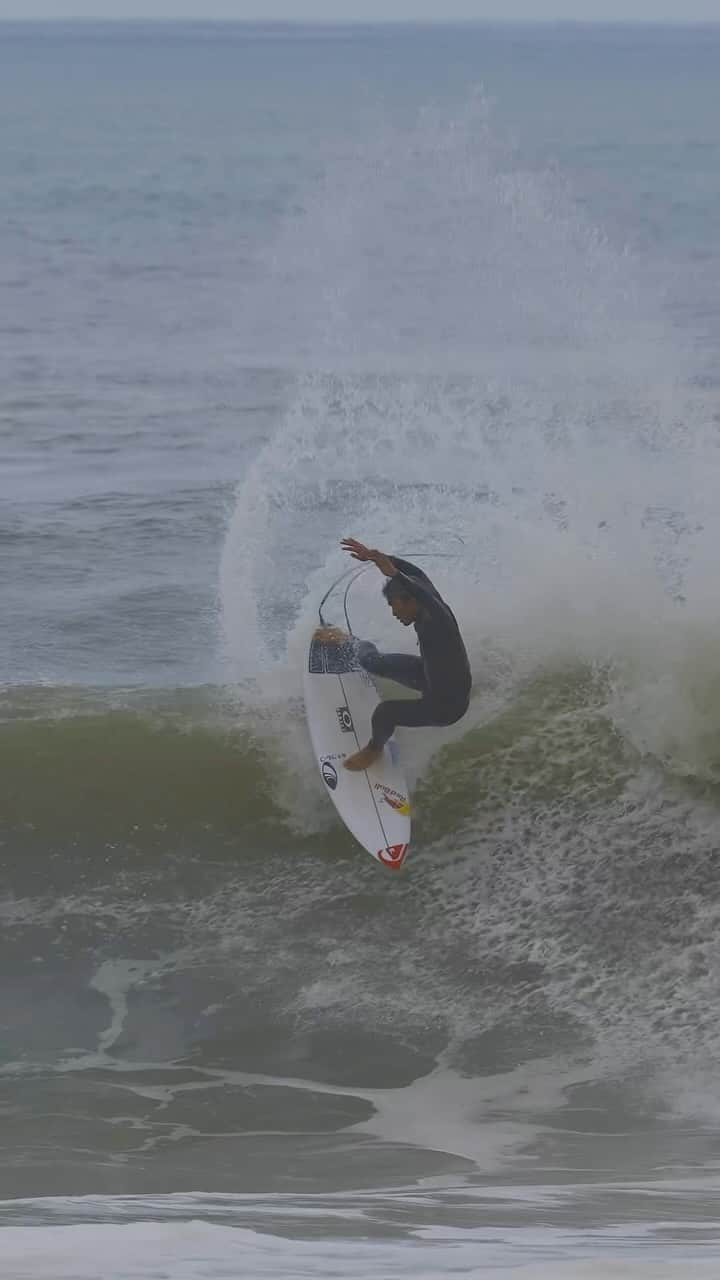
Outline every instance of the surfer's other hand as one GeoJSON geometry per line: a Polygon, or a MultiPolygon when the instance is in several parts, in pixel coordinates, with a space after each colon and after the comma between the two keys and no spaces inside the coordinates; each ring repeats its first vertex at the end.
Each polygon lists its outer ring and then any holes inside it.
{"type": "Polygon", "coordinates": [[[375,564],[386,577],[393,577],[398,570],[391,558],[381,550],[369,548],[354,538],[347,537],[342,540],[341,545],[343,549],[349,551],[354,558],[361,561],[369,561],[375,564]]]}
{"type": "Polygon", "coordinates": [[[341,542],[342,549],[348,551],[355,559],[363,562],[374,561],[379,552],[369,548],[354,538],[346,537],[341,542]]]}

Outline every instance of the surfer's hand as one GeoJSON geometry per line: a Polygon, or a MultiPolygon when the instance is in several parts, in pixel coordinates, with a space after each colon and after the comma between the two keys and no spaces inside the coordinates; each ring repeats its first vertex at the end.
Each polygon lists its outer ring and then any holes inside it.
{"type": "Polygon", "coordinates": [[[376,556],[380,553],[369,548],[354,538],[346,537],[341,542],[342,549],[348,551],[355,559],[363,562],[374,561],[376,556]]]}
{"type": "Polygon", "coordinates": [[[397,568],[389,556],[377,549],[371,549],[354,538],[347,537],[343,539],[341,544],[343,549],[349,551],[353,558],[365,562],[369,561],[374,563],[386,577],[393,577],[397,572],[397,568]]]}

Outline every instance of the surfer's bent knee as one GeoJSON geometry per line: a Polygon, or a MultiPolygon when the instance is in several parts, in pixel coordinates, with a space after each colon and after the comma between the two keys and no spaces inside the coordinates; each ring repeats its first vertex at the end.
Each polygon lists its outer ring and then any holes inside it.
{"type": "Polygon", "coordinates": [[[355,642],[355,651],[357,660],[364,669],[372,673],[377,666],[381,656],[375,644],[369,641],[360,640],[355,642]]]}
{"type": "Polygon", "coordinates": [[[462,704],[451,707],[442,707],[437,723],[440,725],[447,726],[455,724],[463,718],[469,709],[469,699],[462,704]]]}

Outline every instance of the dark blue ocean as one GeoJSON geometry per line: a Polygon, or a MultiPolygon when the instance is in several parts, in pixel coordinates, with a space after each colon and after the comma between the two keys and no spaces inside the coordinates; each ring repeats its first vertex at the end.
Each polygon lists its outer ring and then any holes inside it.
{"type": "MultiPolygon", "coordinates": [[[[720,27],[467,26],[458,28],[6,23],[0,26],[0,1056],[0,1270],[3,1280],[217,1280],[221,1277],[518,1276],[526,1280],[715,1277],[720,1273],[720,947],[720,504],[720,27]],[[321,791],[302,716],[302,662],[320,596],[343,568],[342,535],[422,560],[460,619],[476,678],[470,715],[457,726],[399,737],[414,797],[414,843],[402,874],[390,877],[355,845],[321,791]]],[[[405,646],[367,573],[352,595],[354,627],[378,643],[405,646]]]]}

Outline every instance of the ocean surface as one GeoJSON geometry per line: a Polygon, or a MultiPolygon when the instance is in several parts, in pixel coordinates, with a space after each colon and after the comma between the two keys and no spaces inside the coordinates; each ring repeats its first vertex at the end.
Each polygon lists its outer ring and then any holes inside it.
{"type": "MultiPolygon", "coordinates": [[[[196,25],[1,25],[0,32],[0,1255],[1,1280],[216,1280],[221,1277],[516,1276],[526,1280],[718,1277],[720,1263],[720,28],[585,27],[311,28],[196,25]],[[414,844],[400,875],[379,868],[339,825],[309,754],[302,704],[302,661],[321,595],[343,569],[343,534],[422,561],[459,615],[476,678],[470,714],[452,729],[399,735],[414,797],[414,844]]],[[[367,572],[349,597],[355,631],[382,644],[409,648],[367,572]]]]}

